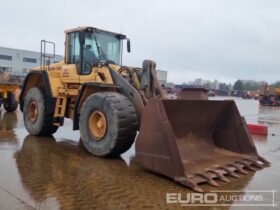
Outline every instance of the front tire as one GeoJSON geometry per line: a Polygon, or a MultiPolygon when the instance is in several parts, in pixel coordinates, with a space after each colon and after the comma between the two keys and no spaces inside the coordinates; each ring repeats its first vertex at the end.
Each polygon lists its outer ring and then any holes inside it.
{"type": "Polygon", "coordinates": [[[54,109],[51,113],[46,111],[50,109],[50,101],[47,101],[46,96],[43,91],[36,87],[29,89],[24,99],[23,115],[25,126],[29,133],[33,135],[40,135],[38,136],[50,135],[56,132],[59,126],[55,126],[51,123],[53,123],[53,119],[54,109]]]}
{"type": "Polygon", "coordinates": [[[133,143],[135,138],[138,126],[138,122],[135,109],[130,100],[122,94],[114,92],[102,92],[100,93],[96,93],[88,97],[82,106],[80,115],[79,124],[82,142],[87,150],[94,155],[105,157],[112,157],[117,156],[127,151],[133,143]]]}
{"type": "Polygon", "coordinates": [[[4,109],[8,112],[15,112],[13,111],[17,110],[18,104],[18,102],[14,93],[12,92],[8,92],[7,94],[7,98],[4,102],[4,109]]]}

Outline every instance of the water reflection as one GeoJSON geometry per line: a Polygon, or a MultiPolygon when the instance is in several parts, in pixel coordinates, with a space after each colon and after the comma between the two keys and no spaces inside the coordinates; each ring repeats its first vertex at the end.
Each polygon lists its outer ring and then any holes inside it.
{"type": "Polygon", "coordinates": [[[278,125],[279,127],[280,119],[280,108],[278,107],[263,106],[259,106],[258,123],[263,124],[265,124],[269,126],[273,126],[278,125]]]}
{"type": "MultiPolygon", "coordinates": [[[[138,209],[142,208],[155,209],[169,208],[172,209],[180,208],[180,206],[175,204],[166,204],[166,192],[172,192],[185,193],[190,191],[186,188],[174,183],[173,181],[146,171],[142,168],[134,161],[128,166],[122,158],[116,159],[107,159],[97,158],[87,153],[83,147],[77,143],[70,141],[57,141],[52,137],[37,137],[30,135],[25,138],[22,148],[14,155],[23,186],[24,186],[38,205],[50,198],[55,198],[61,209],[138,209]]],[[[249,182],[253,174],[241,178],[238,182],[232,177],[233,182],[228,184],[219,183],[229,189],[243,189],[249,182]]],[[[203,186],[207,190],[213,190],[213,187],[203,186]]]]}
{"type": "Polygon", "coordinates": [[[4,112],[4,113],[0,111],[0,143],[3,142],[15,142],[17,141],[17,137],[14,130],[17,126],[18,119],[16,113],[14,112],[4,112]]]}
{"type": "Polygon", "coordinates": [[[120,159],[104,159],[96,158],[86,152],[81,146],[70,141],[56,142],[55,139],[48,137],[36,137],[29,135],[25,139],[21,150],[15,154],[17,166],[21,177],[21,181],[31,194],[35,201],[39,203],[44,201],[49,197],[55,197],[58,201],[62,209],[65,209],[100,208],[108,209],[116,206],[121,207],[125,207],[132,204],[132,200],[137,199],[138,189],[134,188],[134,181],[139,178],[139,174],[131,169],[135,167],[127,167],[126,163],[120,159]],[[120,202],[120,198],[124,198],[125,202],[120,202]],[[132,189],[136,190],[132,193],[128,191],[132,189]]]}

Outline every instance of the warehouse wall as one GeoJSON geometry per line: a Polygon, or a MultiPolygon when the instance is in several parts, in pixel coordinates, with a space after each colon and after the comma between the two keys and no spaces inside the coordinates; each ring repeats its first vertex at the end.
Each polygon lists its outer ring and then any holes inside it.
{"type": "MultiPolygon", "coordinates": [[[[38,52],[29,51],[16,49],[1,47],[0,48],[0,71],[7,71],[15,75],[23,76],[27,74],[29,71],[35,67],[40,65],[40,53],[38,52]]],[[[51,59],[51,63],[58,62],[62,60],[63,60],[63,56],[57,55],[56,55],[54,59],[51,59]]]]}

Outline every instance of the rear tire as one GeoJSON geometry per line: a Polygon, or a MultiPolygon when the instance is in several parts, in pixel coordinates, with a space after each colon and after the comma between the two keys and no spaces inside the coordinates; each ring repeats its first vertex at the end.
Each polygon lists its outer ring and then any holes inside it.
{"type": "Polygon", "coordinates": [[[138,122],[136,112],[134,107],[129,99],[123,95],[115,92],[103,92],[99,93],[96,93],[88,97],[82,106],[80,115],[79,124],[82,142],[87,150],[94,155],[105,157],[112,157],[117,156],[127,151],[133,143],[135,138],[138,126],[138,122]],[[101,131],[94,127],[101,123],[97,121],[96,125],[91,121],[95,115],[101,119],[103,119],[101,125],[101,131]]]}
{"type": "Polygon", "coordinates": [[[46,135],[50,135],[56,132],[59,126],[55,126],[51,123],[53,123],[53,119],[54,109],[52,112],[48,113],[47,111],[51,103],[47,101],[45,93],[38,88],[36,87],[35,87],[30,89],[24,99],[23,116],[26,129],[27,129],[30,134],[42,136],[46,135]]]}
{"type": "Polygon", "coordinates": [[[12,92],[8,92],[7,94],[7,98],[4,102],[4,109],[8,112],[15,112],[13,111],[17,110],[18,104],[18,102],[14,93],[12,92]]]}

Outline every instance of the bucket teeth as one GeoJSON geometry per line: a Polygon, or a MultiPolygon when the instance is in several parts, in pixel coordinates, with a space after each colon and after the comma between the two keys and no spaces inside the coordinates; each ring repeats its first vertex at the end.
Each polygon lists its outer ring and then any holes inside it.
{"type": "Polygon", "coordinates": [[[264,166],[260,164],[256,161],[253,161],[252,164],[254,166],[260,168],[260,169],[264,167],[264,166]]]}
{"type": "Polygon", "coordinates": [[[200,188],[197,184],[193,183],[195,182],[187,181],[187,185],[193,190],[197,192],[202,193],[204,192],[202,188],[200,188]]]}
{"type": "Polygon", "coordinates": [[[233,164],[235,163],[231,164],[228,165],[235,167],[237,171],[237,172],[241,173],[245,175],[248,175],[248,172],[243,169],[242,167],[237,164],[233,164]]]}
{"type": "Polygon", "coordinates": [[[254,168],[248,163],[244,161],[236,161],[236,163],[239,163],[244,165],[245,167],[246,168],[251,171],[255,172],[257,170],[254,168]]]}
{"type": "Polygon", "coordinates": [[[200,176],[206,180],[208,184],[215,187],[219,187],[220,185],[210,177],[206,174],[202,173],[197,173],[196,175],[200,176]]]}
{"type": "Polygon", "coordinates": [[[208,170],[208,171],[213,173],[217,175],[216,176],[220,179],[225,182],[230,182],[229,179],[228,179],[221,173],[217,170],[213,169],[212,169],[208,170]]]}
{"type": "Polygon", "coordinates": [[[270,162],[263,158],[264,157],[259,156],[258,159],[259,161],[263,162],[266,166],[270,166],[272,164],[270,162]]]}
{"type": "Polygon", "coordinates": [[[177,181],[181,183],[181,184],[186,186],[190,188],[196,192],[202,193],[204,192],[202,188],[201,188],[194,182],[190,179],[188,178],[182,177],[178,177],[180,178],[175,178],[175,181],[177,181]]]}
{"type": "Polygon", "coordinates": [[[251,163],[252,165],[257,167],[258,168],[263,168],[264,166],[258,163],[259,162],[255,160],[251,160],[247,158],[243,159],[251,163]]]}
{"type": "Polygon", "coordinates": [[[218,167],[220,168],[227,172],[229,175],[235,178],[240,178],[240,176],[233,171],[232,171],[229,169],[225,167],[218,167]]]}

